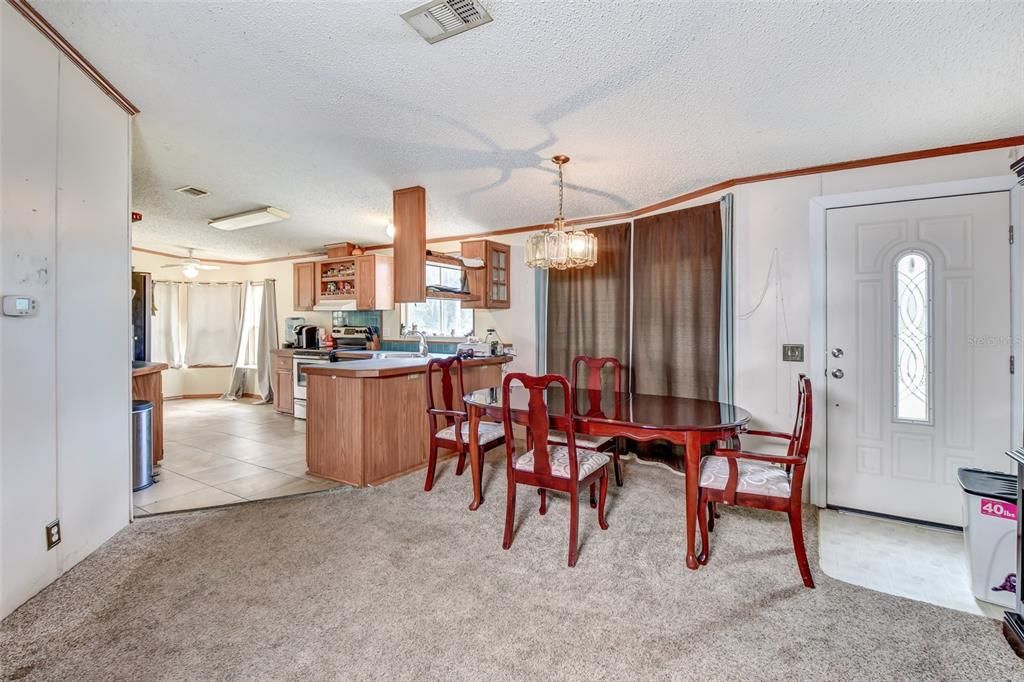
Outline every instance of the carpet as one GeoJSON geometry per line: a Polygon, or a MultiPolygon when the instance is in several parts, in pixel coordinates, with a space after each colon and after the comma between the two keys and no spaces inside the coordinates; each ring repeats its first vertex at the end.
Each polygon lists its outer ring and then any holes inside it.
{"type": "Polygon", "coordinates": [[[478,512],[468,512],[470,477],[455,477],[451,460],[440,468],[435,490],[424,494],[419,472],[370,490],[341,489],[220,509],[140,519],[0,624],[0,661],[5,679],[148,680],[223,679],[529,679],[545,677],[601,679],[1022,679],[1024,666],[1003,641],[998,622],[860,588],[831,579],[818,570],[816,513],[806,509],[806,534],[818,589],[803,588],[794,560],[784,514],[725,508],[712,539],[711,565],[694,572],[685,568],[681,478],[658,468],[627,465],[625,487],[609,489],[608,531],[598,529],[595,512],[583,501],[579,564],[567,569],[568,500],[551,494],[547,516],[538,516],[536,492],[520,489],[514,545],[508,552],[500,549],[506,489],[499,458],[492,456],[485,472],[486,502],[478,512]]]}

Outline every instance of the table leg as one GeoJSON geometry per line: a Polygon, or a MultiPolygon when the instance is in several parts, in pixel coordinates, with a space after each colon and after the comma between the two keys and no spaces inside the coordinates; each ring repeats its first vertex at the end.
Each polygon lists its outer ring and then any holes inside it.
{"type": "Polygon", "coordinates": [[[468,453],[470,462],[473,492],[473,499],[468,509],[472,511],[477,510],[483,501],[482,490],[482,464],[480,454],[479,432],[480,410],[476,406],[468,405],[469,436],[468,453]]]}
{"type": "Polygon", "coordinates": [[[685,489],[686,531],[687,541],[686,564],[688,568],[695,570],[699,567],[695,551],[697,512],[699,494],[699,479],[701,448],[701,433],[697,431],[686,432],[685,489]]]}

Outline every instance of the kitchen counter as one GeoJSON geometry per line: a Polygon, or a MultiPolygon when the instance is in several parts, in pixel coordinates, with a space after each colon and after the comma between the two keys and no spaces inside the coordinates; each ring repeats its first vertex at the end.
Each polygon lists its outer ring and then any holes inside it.
{"type": "Polygon", "coordinates": [[[159,464],[163,457],[163,404],[162,371],[169,369],[169,365],[165,363],[138,361],[132,361],[132,400],[147,400],[153,404],[152,425],[152,449],[154,465],[159,464]]]}
{"type": "MultiPolygon", "coordinates": [[[[424,373],[429,359],[451,357],[443,354],[431,354],[425,357],[388,357],[380,358],[375,356],[394,354],[394,352],[382,351],[364,352],[338,353],[344,360],[328,364],[306,366],[301,370],[309,375],[321,375],[356,378],[375,378],[424,373]]],[[[500,365],[511,360],[509,356],[498,356],[466,359],[463,362],[464,370],[474,367],[489,365],[500,365]]]]}
{"type": "MultiPolygon", "coordinates": [[[[371,357],[390,353],[384,352],[345,353],[345,357],[366,358],[302,367],[307,376],[307,468],[312,474],[357,486],[374,485],[426,467],[431,421],[426,413],[425,370],[429,357],[449,357],[443,355],[389,358],[371,357]]],[[[463,379],[466,392],[501,384],[502,364],[511,361],[510,356],[467,359],[464,363],[463,379]]],[[[441,389],[439,380],[435,386],[435,404],[441,405],[440,394],[441,389]]],[[[461,396],[454,396],[456,409],[461,409],[461,396]]]]}
{"type": "Polygon", "coordinates": [[[169,365],[165,363],[161,363],[140,361],[133,361],[132,366],[132,377],[138,377],[160,372],[169,369],[169,365]]]}

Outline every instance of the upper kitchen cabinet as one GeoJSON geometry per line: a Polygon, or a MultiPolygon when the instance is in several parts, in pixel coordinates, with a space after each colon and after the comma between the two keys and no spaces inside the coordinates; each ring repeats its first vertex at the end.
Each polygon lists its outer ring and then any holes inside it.
{"type": "Polygon", "coordinates": [[[316,302],[317,278],[317,264],[313,262],[294,263],[293,273],[294,277],[294,311],[312,311],[316,302]]]}
{"type": "MultiPolygon", "coordinates": [[[[394,308],[393,257],[375,254],[334,258],[313,262],[314,270],[313,280],[315,303],[313,310],[390,310],[394,308]]],[[[298,279],[295,283],[298,291],[298,279]]]]}
{"type": "Polygon", "coordinates": [[[461,255],[465,258],[479,258],[485,263],[483,269],[467,269],[467,278],[472,300],[463,302],[462,308],[492,308],[501,309],[510,307],[510,249],[509,245],[487,240],[472,240],[461,243],[461,255]]]}

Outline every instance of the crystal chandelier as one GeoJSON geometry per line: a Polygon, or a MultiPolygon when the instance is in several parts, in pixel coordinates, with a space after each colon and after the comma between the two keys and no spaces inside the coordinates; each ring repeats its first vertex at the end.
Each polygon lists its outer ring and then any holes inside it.
{"type": "Polygon", "coordinates": [[[564,197],[563,166],[570,161],[569,156],[559,155],[550,159],[558,166],[559,184],[559,202],[558,215],[553,221],[551,228],[531,235],[526,242],[525,251],[525,258],[527,267],[547,269],[552,268],[560,270],[594,266],[597,260],[597,238],[585,230],[566,230],[563,209],[564,197]]]}

